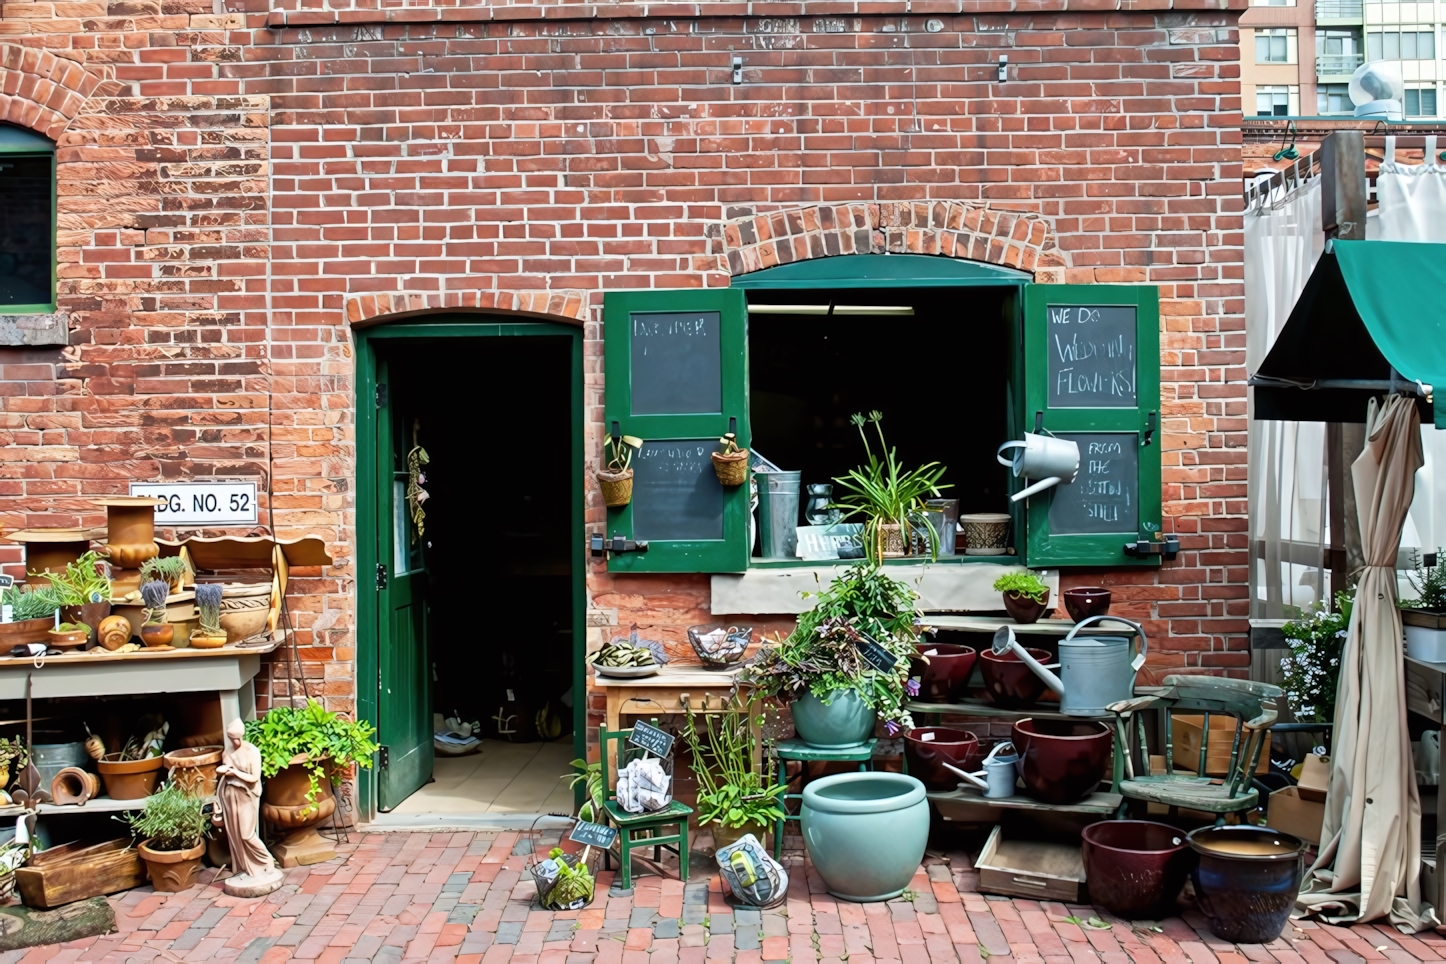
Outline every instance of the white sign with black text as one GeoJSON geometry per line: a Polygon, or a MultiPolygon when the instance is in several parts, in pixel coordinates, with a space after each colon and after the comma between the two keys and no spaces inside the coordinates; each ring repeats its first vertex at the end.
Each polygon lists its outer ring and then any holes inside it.
{"type": "Polygon", "coordinates": [[[164,499],[163,503],[157,505],[155,519],[156,525],[196,527],[256,525],[259,519],[256,482],[219,482],[130,483],[130,495],[164,499]]]}

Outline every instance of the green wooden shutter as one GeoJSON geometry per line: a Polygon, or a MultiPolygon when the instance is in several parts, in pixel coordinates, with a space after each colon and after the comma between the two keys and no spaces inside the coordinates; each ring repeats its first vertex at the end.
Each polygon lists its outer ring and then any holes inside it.
{"type": "MultiPolygon", "coordinates": [[[[1160,388],[1158,289],[1152,286],[1030,285],[1025,288],[1024,337],[1025,392],[1021,423],[1026,432],[1041,424],[1047,432],[1076,440],[1080,447],[1080,471],[1073,484],[1060,485],[1028,498],[1024,512],[1028,566],[1114,566],[1158,563],[1158,555],[1144,559],[1125,553],[1125,544],[1153,538],[1161,531],[1160,388]]],[[[1012,491],[1018,491],[1026,482],[1015,479],[1012,491]]]]}
{"type": "Polygon", "coordinates": [[[632,504],[608,511],[606,535],[648,542],[647,551],[612,553],[608,563],[610,571],[653,572],[739,572],[748,568],[749,486],[722,487],[713,471],[710,456],[733,421],[739,445],[749,445],[746,305],[744,293],[737,289],[609,291],[604,298],[605,378],[605,430],[643,439],[643,447],[633,455],[634,483],[632,504]]]}

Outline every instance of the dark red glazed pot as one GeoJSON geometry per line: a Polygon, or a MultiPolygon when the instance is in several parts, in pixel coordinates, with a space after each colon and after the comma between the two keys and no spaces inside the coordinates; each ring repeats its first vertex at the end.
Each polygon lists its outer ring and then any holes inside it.
{"type": "Polygon", "coordinates": [[[1175,914],[1175,900],[1197,859],[1184,832],[1168,825],[1149,821],[1107,820],[1087,826],[1082,833],[1082,854],[1091,900],[1126,920],[1156,920],[1175,914]]]}
{"type": "Polygon", "coordinates": [[[1050,610],[1050,593],[1046,589],[1043,602],[1036,602],[1032,597],[1008,592],[1002,594],[1004,608],[1012,619],[1018,624],[1031,624],[1037,621],[1050,610]]]}
{"type": "Polygon", "coordinates": [[[983,755],[977,737],[968,731],[947,727],[921,727],[905,732],[905,752],[909,775],[914,776],[932,790],[954,790],[961,781],[958,776],[944,767],[945,763],[971,773],[979,769],[983,755]]]}
{"type": "MultiPolygon", "coordinates": [[[[1046,683],[1011,651],[999,656],[990,649],[986,649],[979,656],[982,677],[990,699],[996,705],[1006,709],[1019,709],[1034,704],[1046,690],[1046,683]]],[[[1047,649],[1027,648],[1028,653],[1039,662],[1047,665],[1054,661],[1047,649]]]]}
{"type": "Polygon", "coordinates": [[[977,651],[970,647],[960,645],[939,643],[919,643],[916,648],[919,654],[928,658],[928,664],[919,659],[917,665],[920,670],[920,701],[938,703],[953,702],[961,697],[977,660],[977,651]]]}
{"type": "Polygon", "coordinates": [[[1061,593],[1066,611],[1074,621],[1079,622],[1091,617],[1105,615],[1109,610],[1112,596],[1110,591],[1102,587],[1077,587],[1065,590],[1061,593]]]}
{"type": "Polygon", "coordinates": [[[1013,741],[1020,758],[1020,774],[1030,795],[1044,802],[1059,805],[1076,802],[1094,792],[1103,777],[1111,756],[1113,732],[1105,723],[1085,720],[1051,720],[1026,718],[1013,724],[1013,741]]]}

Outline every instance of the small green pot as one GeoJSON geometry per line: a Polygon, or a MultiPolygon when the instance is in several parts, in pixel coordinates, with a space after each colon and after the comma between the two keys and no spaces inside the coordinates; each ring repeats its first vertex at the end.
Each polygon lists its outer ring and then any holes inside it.
{"type": "Polygon", "coordinates": [[[790,705],[798,737],[813,747],[828,749],[842,749],[860,746],[872,736],[877,718],[875,713],[854,690],[836,690],[831,695],[828,704],[808,692],[790,705]]]}

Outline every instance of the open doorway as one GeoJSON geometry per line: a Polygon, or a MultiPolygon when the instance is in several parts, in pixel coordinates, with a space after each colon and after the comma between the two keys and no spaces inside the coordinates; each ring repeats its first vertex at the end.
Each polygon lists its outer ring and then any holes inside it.
{"type": "MultiPolygon", "coordinates": [[[[379,574],[376,604],[378,690],[374,718],[386,753],[376,775],[375,809],[411,816],[474,816],[538,814],[571,809],[573,795],[561,777],[573,758],[580,605],[580,497],[576,459],[580,369],[575,337],[517,334],[506,337],[426,337],[431,326],[409,325],[404,337],[369,337],[377,382],[375,522],[379,574]],[[453,719],[468,739],[447,738],[453,719]],[[426,492],[419,507],[412,485],[426,492]]],[[[529,325],[449,326],[526,332],[529,325]]]]}

